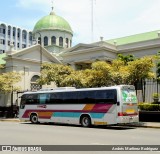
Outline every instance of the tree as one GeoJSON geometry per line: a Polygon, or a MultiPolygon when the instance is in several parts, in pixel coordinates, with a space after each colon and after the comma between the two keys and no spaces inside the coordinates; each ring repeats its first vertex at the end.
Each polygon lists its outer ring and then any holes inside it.
{"type": "Polygon", "coordinates": [[[42,65],[42,70],[40,80],[39,78],[38,83],[42,85],[44,84],[48,84],[53,81],[54,82],[55,82],[57,86],[62,86],[62,82],[65,78],[66,77],[71,74],[74,70],[69,66],[66,66],[62,64],[50,64],[46,63],[42,65]]]}
{"type": "Polygon", "coordinates": [[[149,57],[145,56],[147,57],[143,57],[130,62],[128,62],[128,69],[130,76],[129,74],[129,79],[131,84],[134,84],[142,79],[144,79],[149,78],[147,79],[155,78],[155,73],[153,71],[153,67],[155,66],[154,61],[154,57],[148,56],[149,57]]]}
{"type": "Polygon", "coordinates": [[[39,82],[42,84],[51,83],[49,82],[54,81],[57,85],[58,86],[74,86],[79,88],[86,87],[99,87],[111,85],[128,84],[134,84],[142,79],[149,78],[153,78],[154,74],[152,70],[154,66],[153,59],[154,61],[153,57],[145,57],[141,58],[128,61],[127,62],[118,58],[109,63],[104,61],[97,61],[93,63],[92,62],[91,69],[87,69],[79,71],[73,70],[70,66],[66,66],[61,64],[44,64],[42,67],[42,75],[40,78],[39,82]]]}
{"type": "Polygon", "coordinates": [[[160,51],[159,51],[156,56],[156,61],[157,59],[156,66],[156,70],[157,76],[156,76],[159,82],[160,78],[160,51]]]}
{"type": "Polygon", "coordinates": [[[0,92],[4,92],[5,93],[14,91],[18,91],[20,88],[15,85],[15,84],[21,80],[21,75],[19,73],[13,72],[9,72],[7,73],[1,73],[0,76],[0,92]]]}
{"type": "Polygon", "coordinates": [[[125,64],[125,66],[128,62],[133,61],[136,59],[135,56],[130,54],[131,55],[128,55],[118,54],[118,59],[124,62],[125,64]]]}
{"type": "Polygon", "coordinates": [[[66,76],[64,79],[63,81],[62,79],[61,86],[67,86],[65,87],[69,86],[79,88],[81,88],[85,86],[83,82],[84,76],[83,72],[81,71],[72,71],[72,73],[71,74],[66,76]]]}
{"type": "Polygon", "coordinates": [[[111,68],[109,74],[110,72],[111,80],[112,84],[117,84],[115,85],[124,84],[128,84],[129,82],[129,77],[130,73],[129,75],[128,65],[125,65],[127,64],[123,61],[119,59],[114,59],[116,60],[113,60],[111,64],[111,68]]]}

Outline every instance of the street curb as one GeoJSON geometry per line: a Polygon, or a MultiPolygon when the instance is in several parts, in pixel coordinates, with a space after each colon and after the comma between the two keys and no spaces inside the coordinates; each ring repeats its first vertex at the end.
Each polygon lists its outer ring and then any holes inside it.
{"type": "Polygon", "coordinates": [[[26,122],[18,119],[0,119],[1,122],[26,122]]]}
{"type": "Polygon", "coordinates": [[[120,126],[125,126],[132,127],[136,127],[149,128],[153,128],[160,129],[160,123],[159,126],[150,125],[146,125],[148,124],[146,123],[141,122],[137,124],[133,124],[119,125],[120,126]]]}

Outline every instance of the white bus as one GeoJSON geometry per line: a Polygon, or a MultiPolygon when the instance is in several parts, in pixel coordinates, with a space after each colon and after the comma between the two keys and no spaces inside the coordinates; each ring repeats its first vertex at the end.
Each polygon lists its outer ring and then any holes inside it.
{"type": "Polygon", "coordinates": [[[32,123],[45,122],[66,123],[69,124],[80,124],[85,127],[88,127],[92,125],[109,125],[123,123],[131,123],[139,121],[137,99],[136,94],[134,86],[128,85],[118,85],[118,86],[95,88],[86,88],[82,89],[68,88],[60,88],[48,90],[43,91],[43,90],[35,92],[27,92],[22,95],[19,114],[19,118],[22,120],[30,120],[32,123]]]}

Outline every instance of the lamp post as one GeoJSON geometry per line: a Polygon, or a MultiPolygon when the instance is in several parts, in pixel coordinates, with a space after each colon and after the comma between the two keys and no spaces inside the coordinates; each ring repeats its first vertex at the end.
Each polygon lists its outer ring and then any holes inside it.
{"type": "MultiPolygon", "coordinates": [[[[41,44],[42,45],[41,41],[42,41],[41,33],[39,32],[35,32],[38,33],[40,36],[40,43],[38,42],[40,44],[40,71],[41,73],[42,60],[42,48],[41,44]]],[[[38,39],[38,41],[39,41],[39,40],[38,39]]]]}

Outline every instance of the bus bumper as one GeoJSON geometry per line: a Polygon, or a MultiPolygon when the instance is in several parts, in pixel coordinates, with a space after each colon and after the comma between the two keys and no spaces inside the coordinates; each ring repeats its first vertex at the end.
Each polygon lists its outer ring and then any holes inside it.
{"type": "Polygon", "coordinates": [[[139,122],[139,116],[137,115],[135,116],[119,116],[118,119],[117,123],[121,124],[125,123],[123,124],[130,123],[135,123],[139,122]]]}

